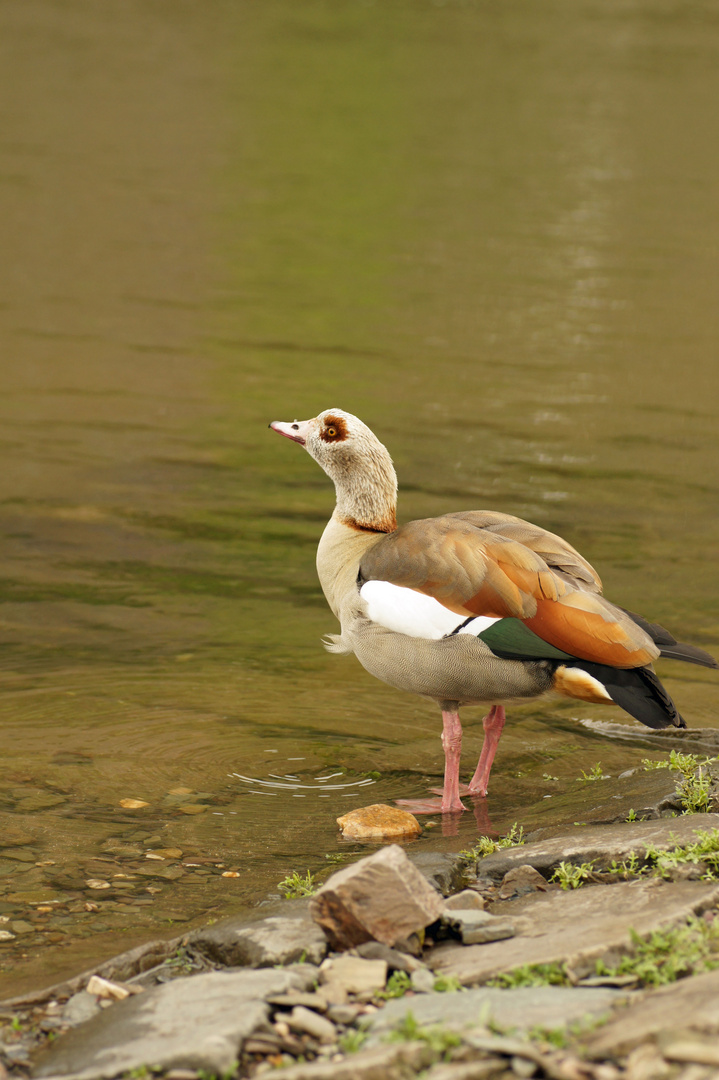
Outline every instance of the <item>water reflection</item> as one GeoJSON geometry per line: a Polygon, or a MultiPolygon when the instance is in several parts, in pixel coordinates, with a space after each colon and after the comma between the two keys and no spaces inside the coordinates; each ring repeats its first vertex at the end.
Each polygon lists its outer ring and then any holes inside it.
{"type": "MultiPolygon", "coordinates": [[[[716,547],[717,146],[713,123],[719,48],[717,21],[705,4],[478,5],[274,3],[59,5],[56,0],[11,0],[0,12],[6,114],[0,151],[1,288],[0,679],[0,930],[0,995],[18,993],[143,940],[255,903],[292,870],[328,871],[325,855],[344,850],[333,819],[354,805],[423,795],[442,775],[436,709],[373,681],[352,660],[326,656],[318,642],[333,626],[313,570],[315,545],[332,505],[332,489],[311,463],[275,444],[265,425],[275,415],[309,416],[333,404],[361,415],[391,449],[400,474],[402,520],[484,505],[528,518],[567,537],[600,568],[609,597],[711,650],[718,643],[716,547]]],[[[478,831],[572,819],[581,773],[599,761],[612,778],[661,744],[618,712],[559,705],[512,709],[487,802],[418,841],[429,847],[468,847],[478,831]]],[[[665,663],[661,672],[692,728],[715,724],[717,683],[712,674],[665,663]]],[[[467,715],[466,757],[476,759],[482,734],[479,712],[467,715]]]]}

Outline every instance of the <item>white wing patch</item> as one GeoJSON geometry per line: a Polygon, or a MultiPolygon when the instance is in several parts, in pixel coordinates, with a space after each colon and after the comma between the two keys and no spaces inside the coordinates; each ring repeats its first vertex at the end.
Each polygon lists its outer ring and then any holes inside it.
{"type": "MultiPolygon", "coordinates": [[[[409,588],[401,587],[389,582],[373,580],[364,583],[360,590],[360,595],[367,605],[367,614],[370,620],[392,631],[413,637],[431,640],[439,640],[453,633],[465,620],[432,597],[409,588]]],[[[495,618],[476,617],[458,632],[476,635],[499,620],[495,618]]]]}

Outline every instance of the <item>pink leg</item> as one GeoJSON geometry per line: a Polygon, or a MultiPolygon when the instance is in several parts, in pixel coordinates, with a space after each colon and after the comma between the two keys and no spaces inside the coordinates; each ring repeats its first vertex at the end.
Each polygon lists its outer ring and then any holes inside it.
{"type": "Polygon", "coordinates": [[[465,810],[459,796],[459,773],[462,738],[462,732],[458,709],[442,709],[443,729],[442,740],[445,756],[444,786],[441,793],[436,789],[441,796],[441,800],[396,800],[398,804],[405,807],[415,813],[458,813],[465,810]]]}
{"type": "Polygon", "coordinates": [[[478,795],[483,797],[487,795],[489,776],[506,719],[503,705],[494,705],[483,721],[485,738],[477,767],[466,792],[471,795],[478,795]]]}

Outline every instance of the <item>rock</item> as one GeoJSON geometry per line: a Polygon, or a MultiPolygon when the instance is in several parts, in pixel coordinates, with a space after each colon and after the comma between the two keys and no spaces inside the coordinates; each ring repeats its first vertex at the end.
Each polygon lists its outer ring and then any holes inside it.
{"type": "Polygon", "coordinates": [[[498,895],[499,900],[503,900],[537,891],[548,891],[549,885],[545,878],[532,866],[527,863],[509,871],[504,875],[498,895]]]}
{"type": "Polygon", "coordinates": [[[309,993],[301,993],[272,995],[266,998],[267,1002],[275,1007],[289,1009],[300,1006],[323,1013],[327,1011],[328,1006],[325,998],[320,994],[311,992],[309,993]]]}
{"type": "Polygon", "coordinates": [[[17,935],[22,935],[35,932],[38,928],[34,926],[30,923],[24,920],[12,920],[9,925],[12,932],[17,935]]]}
{"type": "Polygon", "coordinates": [[[330,1044],[336,1041],[337,1033],[334,1024],[329,1020],[310,1009],[298,1005],[293,1008],[287,1020],[291,1030],[300,1033],[305,1033],[323,1044],[330,1044]]]}
{"type": "Polygon", "coordinates": [[[353,810],[337,819],[337,823],[340,827],[344,838],[358,840],[390,840],[413,839],[421,835],[422,829],[414,815],[397,807],[393,807],[383,804],[375,804],[370,806],[353,810]]]}
{"type": "Polygon", "coordinates": [[[348,993],[360,994],[383,989],[387,979],[387,963],[383,960],[370,960],[348,955],[344,955],[324,960],[319,969],[319,985],[329,984],[338,986],[348,993]]]}
{"type": "Polygon", "coordinates": [[[16,847],[24,847],[31,844],[37,839],[37,835],[17,826],[11,820],[9,815],[2,814],[0,817],[0,849],[16,847]]]}
{"type": "Polygon", "coordinates": [[[333,1004],[328,1007],[328,1016],[334,1023],[349,1026],[353,1023],[361,1013],[363,1009],[362,1005],[354,1003],[347,1003],[345,1004],[333,1004]]]}
{"type": "Polygon", "coordinates": [[[461,934],[463,944],[467,945],[491,942],[510,938],[515,936],[515,928],[512,923],[482,910],[461,909],[455,910],[450,909],[443,914],[442,921],[456,930],[461,934]]]}
{"type": "Polygon", "coordinates": [[[370,941],[357,946],[356,953],[366,959],[380,959],[385,961],[389,969],[402,971],[409,973],[422,966],[421,962],[412,956],[375,941],[370,941]]]}
{"type": "Polygon", "coordinates": [[[439,891],[444,897],[457,893],[465,887],[466,864],[456,855],[441,852],[413,851],[407,853],[410,861],[439,891]]]}
{"type": "Polygon", "coordinates": [[[418,993],[430,993],[434,991],[434,986],[436,979],[435,974],[426,967],[421,967],[411,973],[411,986],[414,991],[418,993]]]}
{"type": "Polygon", "coordinates": [[[151,804],[143,800],[128,798],[120,800],[119,805],[125,809],[139,809],[147,807],[151,804]]]}
{"type": "Polygon", "coordinates": [[[501,972],[529,964],[566,962],[574,970],[588,965],[593,970],[595,960],[611,951],[624,952],[630,947],[630,928],[643,937],[660,927],[684,921],[691,915],[715,906],[719,900],[719,887],[716,883],[690,882],[667,883],[654,878],[618,884],[582,888],[571,892],[538,893],[502,904],[502,915],[515,925],[517,936],[511,941],[464,947],[449,943],[437,945],[428,958],[429,965],[440,974],[457,977],[465,986],[482,983],[501,972]]]}
{"type": "Polygon", "coordinates": [[[445,901],[445,910],[465,910],[469,909],[482,910],[486,907],[486,903],[483,897],[477,891],[470,889],[466,889],[449,897],[445,901]]]}
{"type": "Polygon", "coordinates": [[[190,939],[193,947],[213,960],[227,966],[244,966],[256,968],[284,965],[301,960],[319,964],[327,951],[327,941],[321,929],[304,914],[294,917],[270,916],[254,922],[236,918],[230,918],[195,932],[190,939]]]}
{"type": "Polygon", "coordinates": [[[596,1059],[623,1055],[667,1031],[682,1029],[719,1033],[719,970],[714,970],[659,988],[628,1009],[620,1012],[610,1022],[588,1039],[586,1045],[589,1056],[596,1059]]]}
{"type": "Polygon", "coordinates": [[[73,995],[66,1003],[63,1009],[62,1016],[63,1023],[69,1026],[74,1026],[85,1022],[98,1013],[100,1008],[95,995],[83,990],[73,995]]]}
{"type": "Polygon", "coordinates": [[[86,989],[88,993],[102,999],[106,999],[118,1001],[123,1000],[131,995],[134,989],[122,984],[108,980],[94,974],[88,981],[86,989]]]}
{"type": "Polygon", "coordinates": [[[63,1076],[63,1080],[95,1080],[143,1069],[150,1063],[159,1070],[182,1068],[202,1069],[220,1075],[234,1068],[243,1042],[258,1030],[267,1030],[269,1008],[263,999],[267,995],[308,988],[308,978],[293,971],[267,970],[263,971],[215,972],[172,981],[113,1005],[53,1042],[42,1056],[34,1072],[35,1077],[63,1076]]]}
{"type": "Polygon", "coordinates": [[[334,947],[343,949],[374,939],[390,946],[427,926],[440,917],[443,907],[440,897],[423,876],[410,862],[402,848],[397,845],[391,845],[333,874],[310,901],[310,913],[317,923],[322,926],[334,947]]]}
{"type": "Polygon", "coordinates": [[[439,1055],[425,1042],[403,1042],[373,1048],[349,1055],[340,1061],[311,1062],[299,1064],[282,1070],[281,1074],[282,1080],[410,1080],[435,1061],[439,1055]]]}
{"type": "Polygon", "coordinates": [[[711,1042],[695,1038],[684,1038],[666,1042],[662,1047],[662,1056],[670,1061],[685,1063],[695,1063],[708,1066],[719,1067],[719,1047],[714,1038],[711,1042]]]}
{"type": "Polygon", "coordinates": [[[592,861],[599,868],[609,866],[613,860],[622,861],[633,852],[642,857],[648,844],[670,848],[693,841],[697,830],[719,829],[719,814],[682,815],[676,818],[608,825],[591,825],[568,831],[563,827],[558,835],[512,848],[502,849],[481,859],[477,865],[477,873],[499,881],[509,872],[527,864],[548,876],[563,861],[576,863],[592,861]]]}
{"type": "Polygon", "coordinates": [[[424,1080],[489,1080],[493,1077],[501,1075],[507,1076],[505,1059],[494,1057],[473,1061],[457,1063],[441,1063],[434,1066],[424,1074],[424,1080]]]}
{"type": "MultiPolygon", "coordinates": [[[[410,1012],[421,1027],[440,1025],[464,1033],[473,1029],[483,1034],[490,1023],[506,1031],[524,1032],[539,1027],[549,1029],[564,1028],[587,1019],[595,1020],[606,1015],[617,1002],[622,1001],[625,995],[620,991],[605,989],[586,990],[570,987],[543,986],[507,989],[485,987],[464,992],[424,995],[413,998],[411,1004],[402,998],[388,1001],[384,1008],[364,1020],[370,1031],[372,1044],[381,1040],[410,1012]]],[[[499,1043],[495,1042],[498,1053],[503,1053],[499,1043]]]]}

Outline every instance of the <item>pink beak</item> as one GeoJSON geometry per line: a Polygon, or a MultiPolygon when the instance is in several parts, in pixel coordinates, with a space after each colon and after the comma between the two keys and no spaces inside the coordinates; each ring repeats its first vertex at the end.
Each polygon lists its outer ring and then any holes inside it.
{"type": "Polygon", "coordinates": [[[307,434],[309,433],[311,421],[295,421],[291,423],[285,422],[273,421],[268,425],[272,430],[302,445],[305,445],[307,434]]]}

